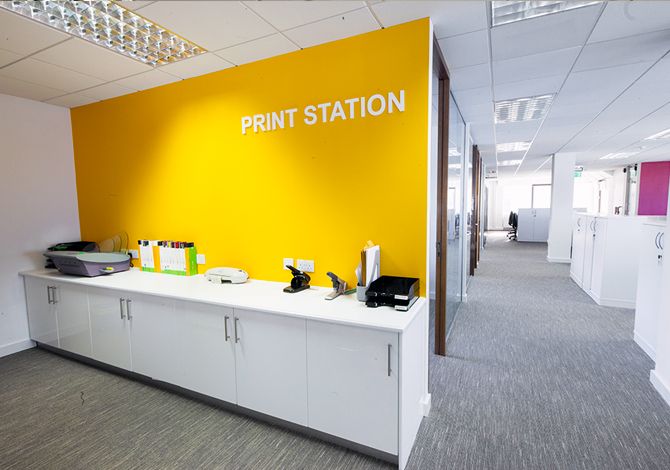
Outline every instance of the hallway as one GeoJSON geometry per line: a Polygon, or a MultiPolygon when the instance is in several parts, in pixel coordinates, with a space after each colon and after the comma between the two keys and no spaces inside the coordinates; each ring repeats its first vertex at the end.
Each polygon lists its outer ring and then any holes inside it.
{"type": "Polygon", "coordinates": [[[469,290],[469,301],[462,305],[447,346],[449,358],[431,357],[431,387],[433,402],[430,417],[424,421],[409,468],[501,469],[653,469],[670,468],[670,409],[649,383],[649,372],[654,364],[632,340],[633,310],[599,307],[568,278],[569,266],[546,262],[546,244],[508,242],[501,231],[488,236],[489,243],[469,290]]]}

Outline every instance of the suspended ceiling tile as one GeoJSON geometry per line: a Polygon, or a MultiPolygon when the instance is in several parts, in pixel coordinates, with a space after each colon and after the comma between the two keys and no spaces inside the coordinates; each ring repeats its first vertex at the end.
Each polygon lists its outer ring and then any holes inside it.
{"type": "Polygon", "coordinates": [[[666,29],[670,28],[670,2],[664,1],[654,1],[618,2],[607,2],[606,7],[588,42],[598,42],[666,29]]]}
{"type": "Polygon", "coordinates": [[[581,46],[587,39],[600,13],[601,5],[594,5],[562,12],[497,26],[491,29],[492,52],[494,61],[502,60],[577,46],[581,46]]]}
{"type": "Polygon", "coordinates": [[[243,2],[276,28],[281,31],[293,28],[355,10],[366,7],[365,2],[361,1],[313,1],[307,2],[285,1],[249,1],[243,2]]]}
{"type": "Polygon", "coordinates": [[[430,17],[434,27],[434,31],[437,38],[449,37],[480,30],[485,30],[488,26],[485,1],[414,1],[410,2],[396,1],[387,1],[372,5],[372,9],[384,27],[387,27],[421,18],[430,17]]]}
{"type": "Polygon", "coordinates": [[[214,72],[229,68],[234,65],[212,53],[208,53],[163,66],[158,69],[160,70],[179,77],[185,79],[214,72]]]}
{"type": "Polygon", "coordinates": [[[47,103],[68,108],[72,108],[88,104],[99,101],[98,99],[89,97],[79,92],[47,100],[47,103]]]}
{"type": "Polygon", "coordinates": [[[152,69],[152,67],[102,47],[77,38],[73,39],[35,54],[32,58],[59,66],[106,81],[115,80],[123,77],[152,69]]]}
{"type": "Polygon", "coordinates": [[[0,9],[0,49],[23,55],[27,55],[53,45],[70,38],[71,36],[9,11],[0,9]]]}
{"type": "Polygon", "coordinates": [[[560,89],[565,77],[561,75],[554,76],[528,80],[524,80],[501,84],[494,84],[495,101],[498,101],[524,97],[536,96],[555,93],[560,89]]]}
{"type": "Polygon", "coordinates": [[[501,84],[546,77],[557,76],[566,77],[579,53],[582,47],[571,47],[568,48],[514,58],[506,60],[493,62],[493,75],[495,84],[501,84]]]}
{"type": "Polygon", "coordinates": [[[575,71],[582,71],[641,62],[656,61],[670,50],[670,29],[613,40],[588,44],[584,49],[575,66],[575,71]]]}
{"type": "Polygon", "coordinates": [[[91,99],[104,100],[128,94],[134,93],[136,90],[113,82],[112,83],[108,83],[80,92],[84,95],[91,98],[91,99]]]}
{"type": "Polygon", "coordinates": [[[228,48],[216,52],[216,55],[234,64],[239,65],[252,62],[298,50],[300,49],[285,37],[279,33],[228,48]]]}
{"type": "Polygon", "coordinates": [[[29,82],[48,87],[56,88],[70,93],[97,85],[102,84],[102,80],[51,64],[30,58],[27,58],[4,68],[0,69],[0,75],[9,77],[29,82]]]}
{"type": "Polygon", "coordinates": [[[0,93],[34,100],[41,101],[67,93],[66,91],[31,83],[25,81],[3,76],[0,76],[0,93]]]}
{"type": "Polygon", "coordinates": [[[0,67],[2,67],[6,65],[16,61],[22,58],[23,56],[19,54],[9,51],[1,49],[0,50],[0,67]]]}
{"type": "Polygon", "coordinates": [[[115,82],[123,86],[137,90],[144,90],[175,82],[181,80],[181,78],[164,72],[160,70],[156,69],[118,80],[115,82]]]}
{"type": "Polygon", "coordinates": [[[527,121],[504,123],[496,124],[495,130],[496,136],[498,142],[521,142],[532,141],[541,123],[540,119],[527,121]]]}
{"type": "Polygon", "coordinates": [[[489,63],[477,65],[450,70],[450,89],[456,91],[491,86],[491,77],[489,63]]]}
{"type": "Polygon", "coordinates": [[[486,31],[477,31],[456,36],[440,39],[438,42],[450,70],[453,69],[486,63],[490,60],[488,35],[486,31]]]}
{"type": "Polygon", "coordinates": [[[275,29],[242,3],[229,1],[158,1],[141,9],[140,14],[187,39],[211,51],[220,49],[275,33],[275,29]]]}
{"type": "Polygon", "coordinates": [[[286,36],[300,46],[304,48],[368,32],[379,29],[379,26],[370,12],[367,8],[364,8],[334,17],[285,31],[286,36]]]}

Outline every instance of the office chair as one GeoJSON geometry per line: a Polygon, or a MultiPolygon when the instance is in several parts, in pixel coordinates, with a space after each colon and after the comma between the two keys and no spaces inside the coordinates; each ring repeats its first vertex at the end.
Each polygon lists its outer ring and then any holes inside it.
{"type": "Polygon", "coordinates": [[[512,211],[509,216],[508,223],[512,228],[508,233],[506,237],[510,240],[516,240],[517,238],[518,218],[518,214],[512,211]]]}

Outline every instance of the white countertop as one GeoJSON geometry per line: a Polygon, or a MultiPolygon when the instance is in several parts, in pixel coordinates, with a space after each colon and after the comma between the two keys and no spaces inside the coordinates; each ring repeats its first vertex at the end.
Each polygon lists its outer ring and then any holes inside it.
{"type": "Polygon", "coordinates": [[[90,287],[95,287],[217,305],[235,308],[250,309],[309,319],[396,332],[403,332],[425,305],[425,298],[420,298],[408,312],[397,311],[390,307],[367,308],[364,303],[356,301],[355,294],[339,297],[331,301],[323,299],[332,289],[320,287],[313,287],[308,290],[293,294],[286,293],[281,290],[290,282],[282,283],[249,279],[245,284],[214,284],[206,280],[202,274],[189,277],[146,272],[134,269],[124,272],[90,278],[66,275],[54,270],[41,269],[19,273],[22,275],[90,287]]]}

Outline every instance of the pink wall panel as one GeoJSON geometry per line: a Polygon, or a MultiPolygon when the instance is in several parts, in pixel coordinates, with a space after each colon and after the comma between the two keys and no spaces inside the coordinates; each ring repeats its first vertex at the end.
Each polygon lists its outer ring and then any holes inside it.
{"type": "Polygon", "coordinates": [[[663,162],[652,162],[642,163],[639,184],[638,215],[666,215],[667,211],[669,183],[670,181],[670,160],[663,162]]]}

